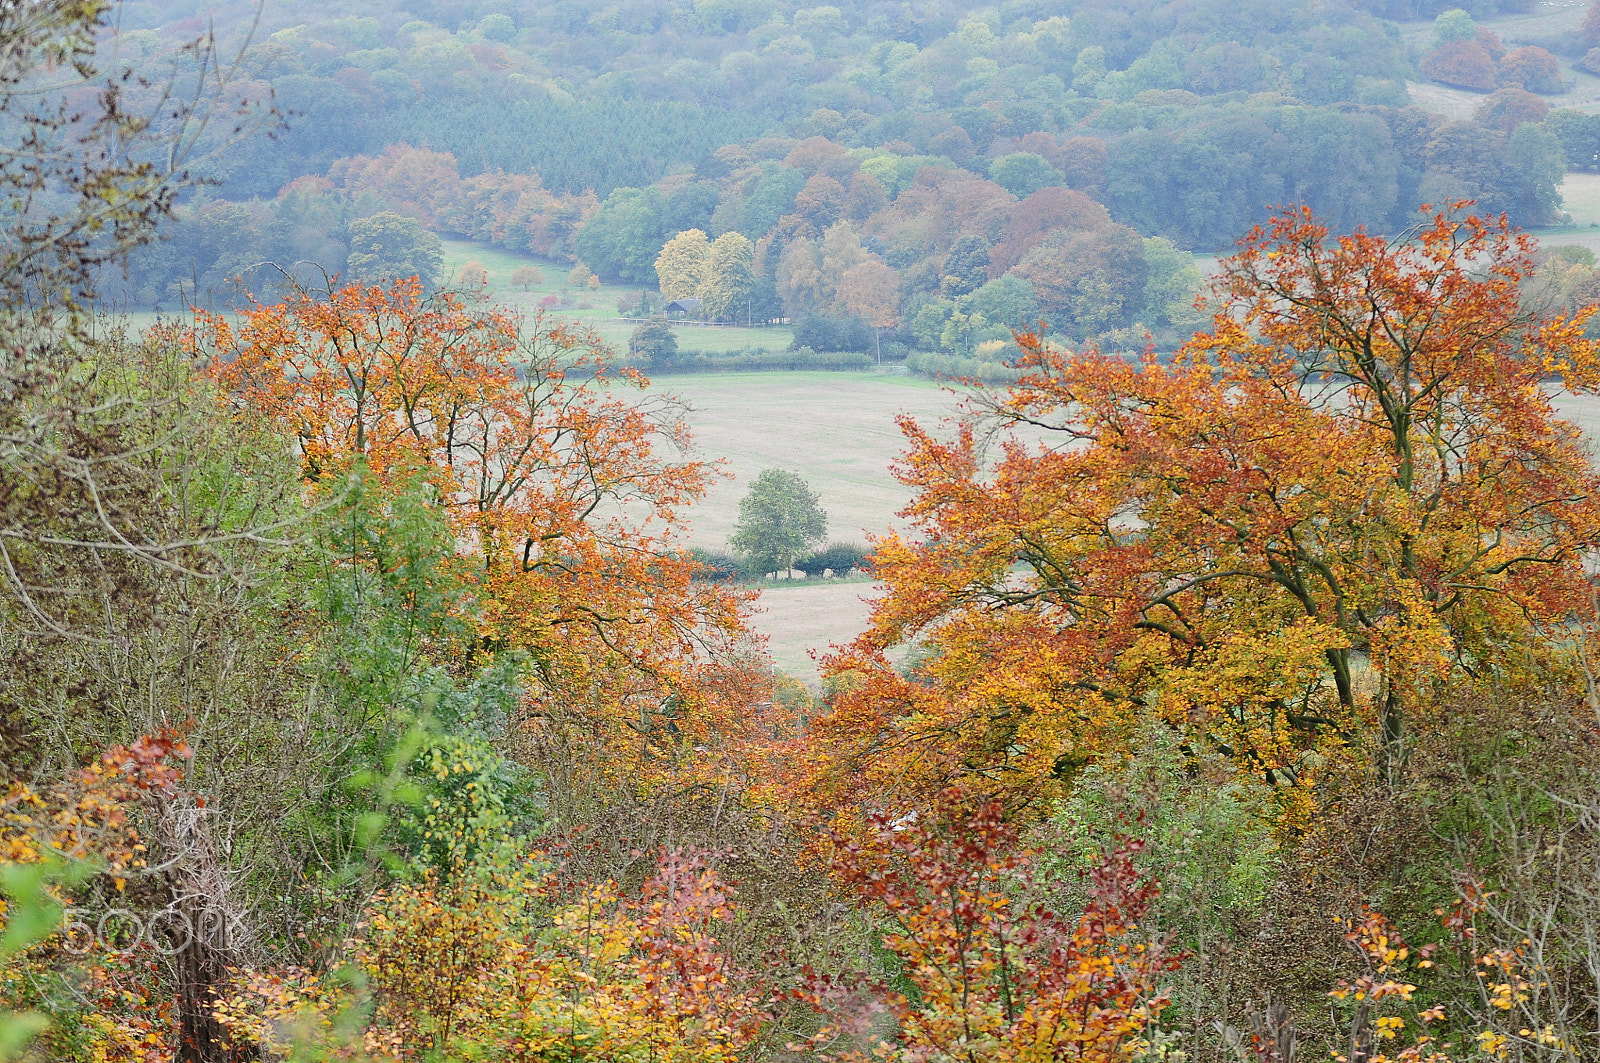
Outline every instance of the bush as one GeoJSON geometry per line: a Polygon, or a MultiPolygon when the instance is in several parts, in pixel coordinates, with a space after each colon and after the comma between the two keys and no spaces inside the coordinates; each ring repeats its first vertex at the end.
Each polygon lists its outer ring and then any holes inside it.
{"type": "Polygon", "coordinates": [[[748,574],[739,560],[729,553],[695,548],[690,551],[690,557],[702,567],[697,578],[705,582],[728,582],[748,578],[748,574]]]}
{"type": "Polygon", "coordinates": [[[797,562],[796,567],[810,576],[820,574],[830,568],[835,574],[842,575],[854,568],[866,569],[870,566],[871,550],[860,543],[833,542],[797,562]]]}
{"type": "Polygon", "coordinates": [[[647,290],[642,289],[636,292],[629,292],[619,297],[616,306],[619,315],[628,318],[646,318],[660,312],[663,304],[660,296],[647,290]]]}
{"type": "Polygon", "coordinates": [[[636,365],[643,367],[651,367],[672,363],[678,354],[677,340],[670,325],[665,320],[655,319],[646,322],[634,330],[629,341],[629,355],[636,365]]]}
{"type": "Polygon", "coordinates": [[[797,350],[808,347],[817,351],[869,352],[875,349],[875,336],[870,326],[861,317],[810,314],[797,317],[791,350],[797,350]]]}
{"type": "Polygon", "coordinates": [[[908,369],[939,379],[973,379],[989,385],[1010,385],[1021,379],[1024,373],[998,362],[942,354],[934,352],[914,351],[906,359],[905,363],[908,369]]]}
{"type": "Polygon", "coordinates": [[[724,352],[680,350],[669,366],[655,365],[654,370],[669,369],[675,371],[724,371],[737,372],[782,370],[795,371],[842,371],[868,369],[874,364],[871,355],[853,352],[819,352],[809,349],[772,351],[766,348],[747,347],[724,352]]]}

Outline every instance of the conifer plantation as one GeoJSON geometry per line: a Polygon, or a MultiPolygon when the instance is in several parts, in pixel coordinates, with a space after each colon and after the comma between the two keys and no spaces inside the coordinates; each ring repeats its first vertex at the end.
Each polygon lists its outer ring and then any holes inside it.
{"type": "Polygon", "coordinates": [[[780,1],[326,4],[44,0],[0,4],[0,1063],[1579,1063],[1600,1059],[1600,470],[1576,411],[1600,397],[1600,273],[1581,226],[1550,230],[1596,163],[1600,6],[1543,14],[1524,4],[1003,1],[800,7],[780,1]],[[790,330],[797,373],[854,353],[853,386],[955,375],[952,419],[898,417],[899,523],[856,546],[814,489],[849,453],[806,454],[749,480],[725,554],[697,545],[695,517],[728,467],[691,432],[693,409],[646,373],[686,369],[679,344],[710,329],[790,330]],[[757,627],[764,600],[855,582],[871,615],[819,656],[819,683],[782,673],[757,627]],[[577,311],[600,291],[618,302],[625,344],[577,311]],[[1480,93],[1473,118],[1431,114],[1415,100],[1480,93]]]}

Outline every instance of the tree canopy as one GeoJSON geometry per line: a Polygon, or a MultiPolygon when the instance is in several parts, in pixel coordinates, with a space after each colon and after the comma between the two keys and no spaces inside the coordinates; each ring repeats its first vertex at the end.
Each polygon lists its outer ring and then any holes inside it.
{"type": "Polygon", "coordinates": [[[809,547],[823,542],[827,532],[827,517],[803,476],[780,469],[767,469],[759,474],[740,503],[738,523],[729,544],[748,556],[760,571],[787,574],[809,547]]]}

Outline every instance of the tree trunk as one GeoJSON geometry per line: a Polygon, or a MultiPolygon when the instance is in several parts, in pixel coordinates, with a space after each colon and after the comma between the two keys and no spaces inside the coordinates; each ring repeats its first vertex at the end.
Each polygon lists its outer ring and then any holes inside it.
{"type": "Polygon", "coordinates": [[[214,845],[210,828],[211,811],[192,800],[181,799],[165,804],[159,829],[161,856],[169,866],[166,876],[170,899],[163,925],[172,948],[177,985],[178,1063],[240,1063],[249,1058],[248,1050],[227,1048],[224,1029],[215,1016],[218,998],[226,992],[230,967],[242,961],[244,946],[244,924],[233,904],[226,869],[214,845]]]}

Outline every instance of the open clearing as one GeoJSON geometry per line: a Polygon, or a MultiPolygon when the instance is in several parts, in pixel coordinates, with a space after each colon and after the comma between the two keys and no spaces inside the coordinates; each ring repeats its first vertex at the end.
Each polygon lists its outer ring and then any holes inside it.
{"type": "MultiPolygon", "coordinates": [[[[725,458],[732,480],[721,480],[691,512],[693,545],[721,550],[737,519],[739,501],[753,478],[764,468],[781,468],[806,476],[829,518],[829,539],[862,541],[865,532],[881,533],[897,524],[894,514],[910,500],[910,491],[893,478],[889,468],[905,446],[894,417],[906,413],[935,430],[955,415],[962,397],[954,390],[908,374],[794,372],[790,373],[706,374],[654,377],[653,388],[688,400],[698,458],[725,458]]],[[[763,589],[754,627],[766,637],[777,668],[813,683],[819,676],[811,654],[848,641],[865,628],[875,587],[866,581],[810,581],[772,584],[763,589]]]]}
{"type": "Polygon", "coordinates": [[[687,419],[694,431],[694,457],[723,460],[731,478],[719,480],[692,513],[694,546],[722,550],[738,518],[738,504],[753,479],[764,469],[777,468],[803,475],[811,484],[829,518],[828,536],[832,540],[862,541],[866,532],[884,533],[911,494],[890,475],[889,466],[903,448],[903,437],[894,420],[901,412],[933,426],[956,412],[958,396],[936,383],[906,374],[847,372],[769,372],[656,376],[652,388],[685,399],[692,408],[687,419]]]}
{"type": "MultiPolygon", "coordinates": [[[[806,476],[829,518],[829,539],[862,541],[866,532],[882,533],[895,524],[894,514],[910,499],[910,492],[891,475],[890,466],[904,446],[894,418],[903,412],[932,427],[955,414],[960,396],[938,384],[904,374],[806,372],[705,374],[655,377],[653,388],[688,400],[697,457],[723,459],[732,479],[721,479],[691,512],[693,544],[722,550],[738,518],[738,504],[753,478],[766,468],[780,468],[806,476]]],[[[866,581],[812,581],[775,584],[763,590],[753,626],[768,639],[768,649],[778,669],[814,684],[819,675],[812,654],[849,640],[865,628],[875,587],[866,581]]]]}

